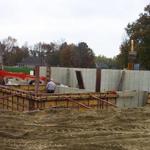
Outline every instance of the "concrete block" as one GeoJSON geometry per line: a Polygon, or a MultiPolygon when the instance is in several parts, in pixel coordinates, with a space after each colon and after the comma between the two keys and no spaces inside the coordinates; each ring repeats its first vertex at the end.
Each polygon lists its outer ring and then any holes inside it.
{"type": "Polygon", "coordinates": [[[130,108],[141,107],[145,105],[148,97],[148,92],[144,91],[125,91],[121,92],[117,92],[118,96],[117,101],[117,106],[121,108],[130,108]]]}

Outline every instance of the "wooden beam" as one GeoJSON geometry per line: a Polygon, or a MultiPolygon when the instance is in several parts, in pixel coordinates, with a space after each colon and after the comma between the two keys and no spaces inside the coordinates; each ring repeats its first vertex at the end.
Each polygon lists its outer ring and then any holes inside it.
{"type": "Polygon", "coordinates": [[[80,106],[84,108],[90,109],[92,108],[86,105],[76,101],[71,98],[65,98],[68,100],[79,105],[80,106]]]}
{"type": "Polygon", "coordinates": [[[102,100],[101,98],[91,95],[90,94],[91,97],[101,101],[110,105],[114,106],[115,107],[119,107],[115,105],[110,102],[106,101],[107,100],[102,100]]]}
{"type": "Polygon", "coordinates": [[[36,76],[35,81],[35,93],[38,94],[39,84],[39,66],[36,66],[35,69],[35,78],[36,76]]]}
{"type": "Polygon", "coordinates": [[[123,70],[121,76],[120,81],[119,79],[119,83],[117,89],[118,91],[122,91],[123,87],[123,84],[125,76],[125,70],[123,70]]]}
{"type": "Polygon", "coordinates": [[[101,90],[101,70],[102,69],[98,68],[96,70],[96,87],[95,91],[98,92],[102,91],[101,90]]]}
{"type": "Polygon", "coordinates": [[[85,89],[85,88],[82,75],[81,71],[76,71],[76,75],[78,83],[79,89],[85,89]]]}
{"type": "Polygon", "coordinates": [[[1,96],[0,99],[1,100],[11,97],[16,95],[17,94],[13,94],[9,95],[1,96]]]}

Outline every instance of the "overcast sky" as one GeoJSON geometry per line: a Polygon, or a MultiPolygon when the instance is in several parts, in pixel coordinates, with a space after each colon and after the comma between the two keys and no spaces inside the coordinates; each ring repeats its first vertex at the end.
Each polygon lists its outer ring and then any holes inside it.
{"type": "Polygon", "coordinates": [[[113,57],[119,53],[119,47],[121,43],[125,36],[124,28],[126,27],[129,22],[133,22],[138,18],[139,14],[143,12],[144,7],[149,3],[149,0],[0,0],[0,40],[11,36],[17,39],[19,45],[21,45],[28,41],[28,45],[32,45],[38,42],[45,42],[49,43],[55,41],[66,41],[69,43],[74,43],[76,44],[83,41],[86,42],[96,55],[104,55],[108,57],[113,57]]]}

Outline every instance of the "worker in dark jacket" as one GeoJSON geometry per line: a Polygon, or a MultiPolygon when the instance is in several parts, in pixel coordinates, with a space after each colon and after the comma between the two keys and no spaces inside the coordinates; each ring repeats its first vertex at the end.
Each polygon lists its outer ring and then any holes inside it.
{"type": "Polygon", "coordinates": [[[4,77],[0,76],[0,85],[5,85],[4,77]]]}

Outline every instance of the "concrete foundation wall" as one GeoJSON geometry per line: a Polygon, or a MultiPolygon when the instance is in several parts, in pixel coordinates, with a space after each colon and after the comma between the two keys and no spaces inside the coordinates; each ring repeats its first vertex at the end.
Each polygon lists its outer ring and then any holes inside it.
{"type": "MultiPolygon", "coordinates": [[[[150,71],[136,71],[128,70],[124,70],[125,74],[121,84],[122,84],[122,89],[123,91],[128,90],[146,91],[149,91],[150,93],[150,71]]],[[[101,87],[101,91],[114,90],[118,90],[118,86],[121,79],[121,77],[123,70],[102,70],[102,74],[101,87]]]]}
{"type": "MultiPolygon", "coordinates": [[[[145,91],[149,91],[150,93],[150,71],[141,71],[121,70],[116,70],[106,69],[102,69],[101,72],[101,90],[102,92],[112,90],[118,91],[118,86],[121,80],[123,71],[125,72],[121,85],[122,85],[121,89],[124,90],[130,90],[145,91]]],[[[95,91],[96,81],[96,69],[74,68],[69,68],[55,67],[51,67],[51,75],[54,80],[55,81],[59,82],[65,85],[67,85],[74,88],[78,88],[78,85],[75,71],[81,71],[85,87],[86,90],[92,91],[94,92],[95,91]]],[[[40,70],[40,75],[46,76],[46,67],[41,67],[40,70]]]]}
{"type": "Polygon", "coordinates": [[[78,89],[78,88],[65,87],[57,86],[55,92],[56,93],[86,93],[90,92],[90,91],[78,89]]]}
{"type": "MultiPolygon", "coordinates": [[[[76,71],[81,71],[83,79],[84,85],[86,90],[93,91],[95,91],[96,74],[96,69],[87,69],[75,68],[71,68],[55,67],[51,67],[51,76],[53,79],[53,80],[65,85],[67,85],[74,88],[78,88],[78,84],[76,76],[76,71]]],[[[46,76],[46,67],[40,67],[40,76],[46,76]]]]}
{"type": "Polygon", "coordinates": [[[123,90],[127,90],[127,89],[131,90],[146,91],[150,91],[150,71],[126,71],[124,82],[123,86],[123,90]]]}
{"type": "Polygon", "coordinates": [[[117,100],[117,104],[116,105],[120,108],[132,108],[141,107],[145,105],[147,101],[148,96],[148,92],[140,91],[125,91],[121,92],[117,92],[118,96],[117,100]]]}
{"type": "Polygon", "coordinates": [[[102,93],[104,91],[114,90],[114,91],[118,90],[117,87],[119,83],[121,76],[121,72],[123,71],[119,70],[112,70],[108,69],[110,70],[106,69],[103,69],[101,72],[101,89],[102,93]]]}
{"type": "Polygon", "coordinates": [[[70,78],[69,82],[70,80],[69,85],[72,87],[74,87],[78,88],[77,78],[76,77],[76,71],[81,71],[83,79],[83,82],[86,90],[93,91],[95,91],[96,75],[96,69],[86,69],[72,68],[68,71],[70,72],[69,77],[70,77],[69,80],[70,78]]]}

